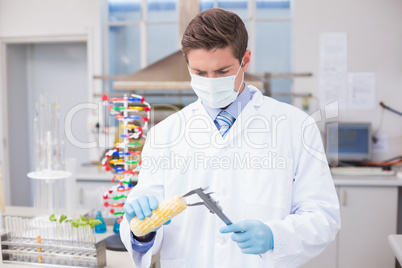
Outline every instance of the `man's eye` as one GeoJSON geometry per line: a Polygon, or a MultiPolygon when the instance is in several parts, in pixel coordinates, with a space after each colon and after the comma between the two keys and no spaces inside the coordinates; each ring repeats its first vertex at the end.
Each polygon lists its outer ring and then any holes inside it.
{"type": "Polygon", "coordinates": [[[227,71],[219,71],[220,74],[225,74],[229,72],[230,71],[225,70],[227,71]]]}
{"type": "Polygon", "coordinates": [[[195,73],[199,76],[204,76],[207,74],[204,72],[197,72],[195,73]]]}

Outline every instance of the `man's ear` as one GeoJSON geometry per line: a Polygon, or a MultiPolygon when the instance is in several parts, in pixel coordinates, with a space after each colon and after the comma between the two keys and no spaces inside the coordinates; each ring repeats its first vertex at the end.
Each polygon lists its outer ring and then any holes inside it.
{"type": "Polygon", "coordinates": [[[246,51],[243,58],[243,63],[242,67],[244,72],[246,72],[249,66],[251,58],[251,52],[250,50],[246,50],[246,51]]]}
{"type": "Polygon", "coordinates": [[[188,66],[188,59],[185,53],[182,53],[182,54],[186,61],[186,62],[188,66]]]}

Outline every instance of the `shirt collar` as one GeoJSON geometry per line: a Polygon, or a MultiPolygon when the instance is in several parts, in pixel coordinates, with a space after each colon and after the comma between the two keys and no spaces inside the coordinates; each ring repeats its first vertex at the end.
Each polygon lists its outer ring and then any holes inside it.
{"type": "MultiPolygon", "coordinates": [[[[236,119],[247,104],[251,99],[252,97],[250,90],[245,82],[244,83],[244,88],[242,92],[239,95],[234,102],[232,102],[226,110],[226,112],[227,112],[236,119]]],[[[206,105],[201,101],[202,104],[213,121],[214,120],[215,120],[217,115],[223,110],[220,108],[212,108],[206,105]]]]}

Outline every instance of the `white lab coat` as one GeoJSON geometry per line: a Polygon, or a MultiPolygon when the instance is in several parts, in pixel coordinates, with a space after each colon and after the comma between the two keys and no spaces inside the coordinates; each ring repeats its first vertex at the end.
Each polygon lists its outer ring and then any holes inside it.
{"type": "MultiPolygon", "coordinates": [[[[339,204],[329,169],[326,163],[320,133],[314,122],[303,112],[292,106],[262,95],[258,89],[250,86],[253,97],[238,117],[225,139],[221,137],[216,127],[199,100],[161,122],[149,131],[147,141],[143,151],[143,164],[138,184],[129,195],[128,202],[142,195],[155,195],[160,202],[175,195],[182,195],[193,189],[207,186],[215,193],[211,196],[217,200],[228,218],[235,222],[248,219],[257,219],[270,226],[274,237],[274,249],[262,254],[262,259],[257,255],[243,254],[236,243],[232,241],[229,234],[220,234],[219,229],[225,225],[216,215],[210,213],[205,206],[190,207],[174,218],[170,224],[164,226],[157,231],[154,245],[145,255],[131,250],[129,225],[124,217],[120,229],[122,240],[129,252],[136,267],[149,267],[152,255],[160,249],[161,268],[200,267],[298,267],[319,254],[333,241],[340,227],[339,204]],[[181,163],[179,159],[185,159],[189,163],[187,168],[181,163]]],[[[189,201],[200,201],[195,196],[189,201]]]]}

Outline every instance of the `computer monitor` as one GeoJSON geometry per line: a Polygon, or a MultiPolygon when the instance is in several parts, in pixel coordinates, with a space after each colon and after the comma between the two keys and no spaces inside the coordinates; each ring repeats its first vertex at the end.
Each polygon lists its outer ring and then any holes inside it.
{"type": "Polygon", "coordinates": [[[353,162],[366,161],[371,159],[371,123],[359,123],[340,122],[336,123],[328,123],[326,126],[326,151],[329,162],[353,162]]]}

